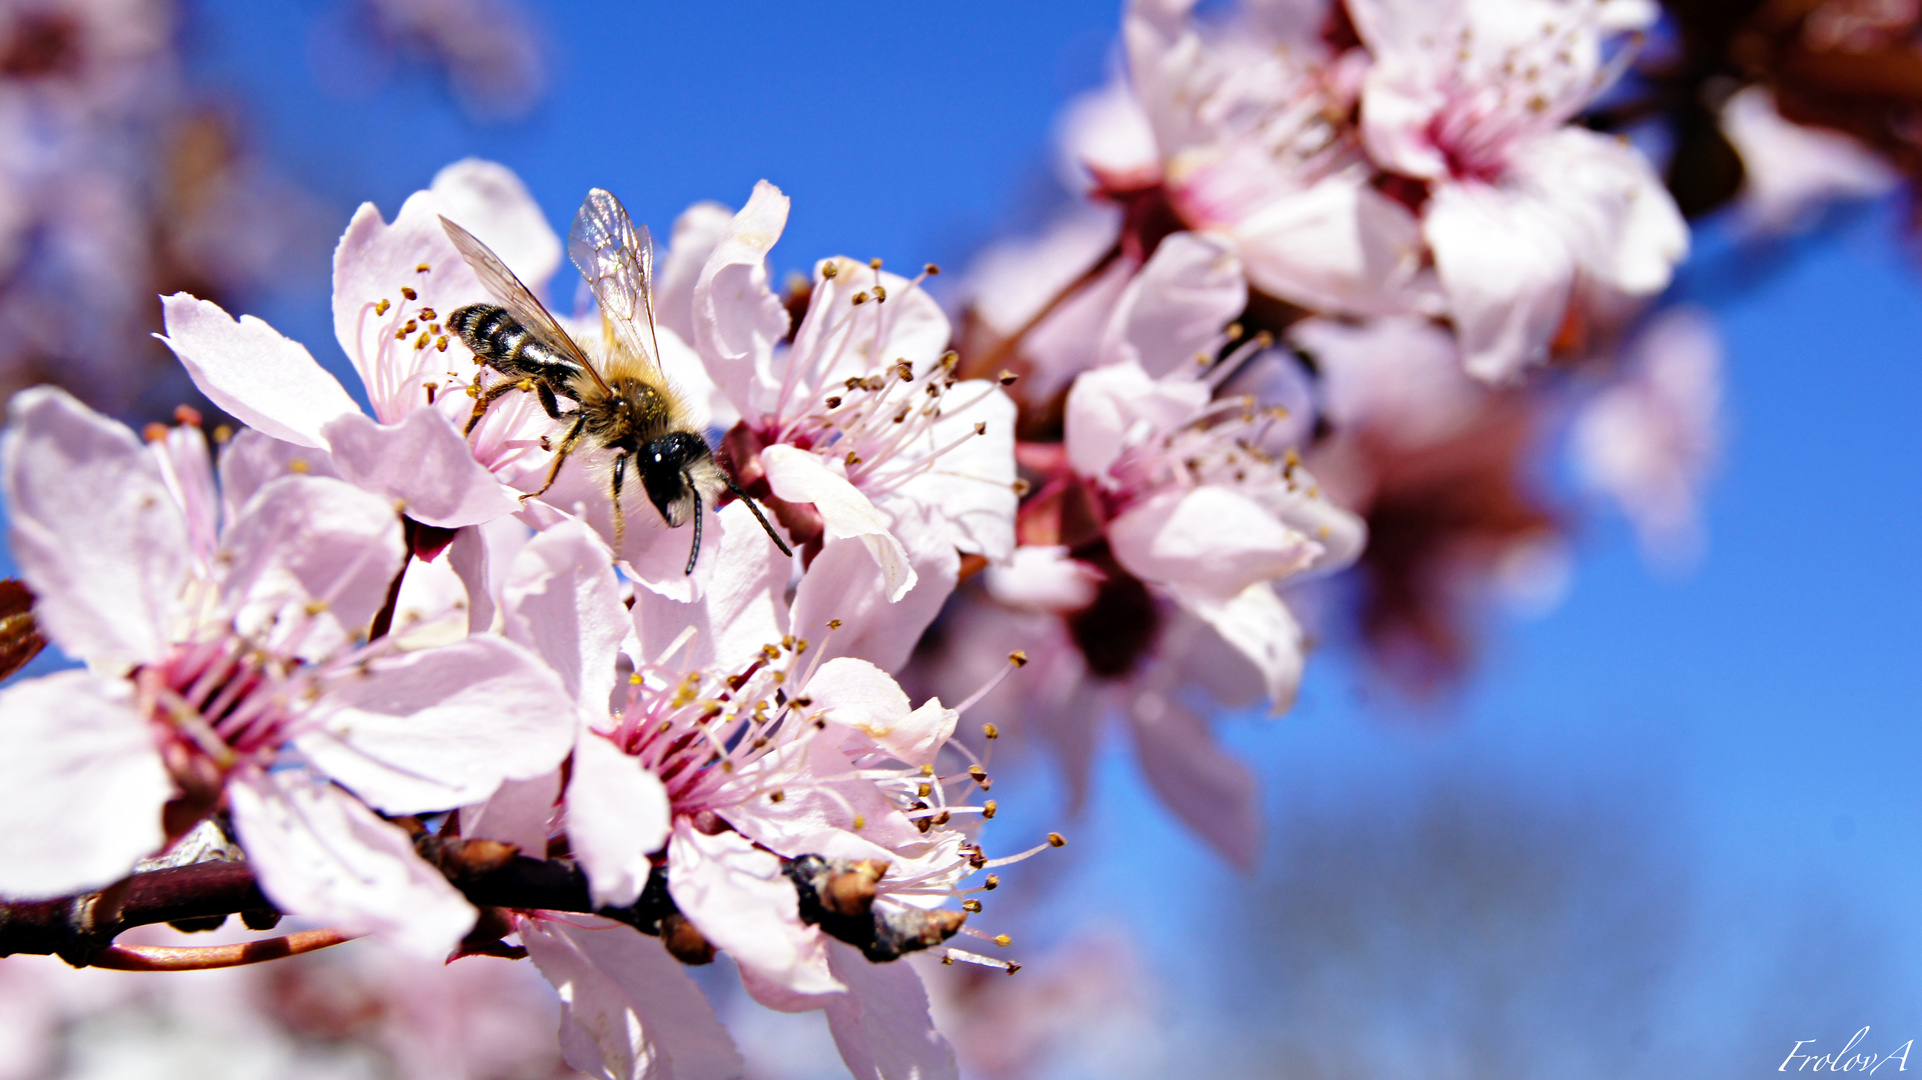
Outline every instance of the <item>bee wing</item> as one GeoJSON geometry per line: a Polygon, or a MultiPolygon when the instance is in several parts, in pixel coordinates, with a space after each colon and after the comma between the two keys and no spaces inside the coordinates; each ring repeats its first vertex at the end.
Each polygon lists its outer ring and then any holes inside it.
{"type": "Polygon", "coordinates": [[[658,374],[660,369],[651,288],[653,253],[651,237],[645,226],[636,228],[622,204],[609,192],[596,188],[587,194],[570,229],[568,248],[570,259],[590,285],[615,343],[658,374]]]}
{"type": "Polygon", "coordinates": [[[529,333],[582,369],[605,390],[606,383],[578,345],[523,283],[486,245],[462,227],[443,216],[440,220],[450,239],[483,284],[520,323],[529,333]]]}

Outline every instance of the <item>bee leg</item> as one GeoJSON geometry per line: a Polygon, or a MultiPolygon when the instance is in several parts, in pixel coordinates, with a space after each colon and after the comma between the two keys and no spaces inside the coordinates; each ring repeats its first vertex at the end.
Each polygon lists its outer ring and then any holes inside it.
{"type": "Polygon", "coordinates": [[[611,481],[611,498],[615,539],[614,546],[614,557],[618,561],[624,548],[624,534],[625,518],[621,503],[621,496],[629,454],[621,453],[614,459],[611,481]]]}
{"type": "Polygon", "coordinates": [[[556,397],[551,387],[545,381],[536,381],[535,387],[538,398],[545,412],[551,419],[558,420],[563,419],[563,415],[560,411],[556,397]]]}
{"type": "Polygon", "coordinates": [[[684,575],[691,575],[698,558],[702,534],[702,500],[699,487],[693,483],[692,477],[687,477],[687,484],[693,500],[693,542],[684,575]]]}
{"type": "Polygon", "coordinates": [[[789,546],[770,524],[752,498],[747,495],[723,469],[721,474],[728,487],[748,508],[783,555],[791,557],[793,553],[789,546]]]}
{"type": "Polygon", "coordinates": [[[554,459],[543,484],[537,491],[522,494],[520,498],[523,503],[529,499],[538,497],[546,492],[553,485],[559,472],[567,457],[579,443],[585,424],[585,418],[579,418],[571,426],[555,453],[554,459]]]}
{"type": "Polygon", "coordinates": [[[518,388],[518,381],[502,381],[494,384],[480,395],[463,429],[463,436],[470,434],[490,406],[501,396],[518,388]]]}

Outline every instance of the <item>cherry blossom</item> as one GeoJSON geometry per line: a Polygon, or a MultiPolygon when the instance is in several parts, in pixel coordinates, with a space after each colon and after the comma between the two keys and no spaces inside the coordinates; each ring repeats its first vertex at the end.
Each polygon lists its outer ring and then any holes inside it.
{"type": "Polygon", "coordinates": [[[1013,405],[991,380],[956,380],[948,319],[915,280],[840,256],[816,266],[806,315],[785,346],[790,316],[768,286],[765,259],[785,225],[789,200],[763,181],[720,239],[693,289],[695,342],[715,382],[743,417],[724,442],[739,479],[750,493],[771,497],[770,504],[809,564],[795,599],[796,619],[807,623],[840,619],[846,628],[832,647],[895,668],[953,589],[963,553],[1005,562],[1014,547],[1013,405]]]}
{"type": "Polygon", "coordinates": [[[56,390],[36,390],[16,397],[4,453],[15,556],[40,598],[37,614],[56,643],[91,666],[19,684],[0,695],[8,726],[8,779],[14,784],[0,892],[14,896],[54,895],[109,884],[224,805],[269,897],[286,910],[389,936],[416,952],[445,953],[466,931],[476,913],[413,849],[407,833],[377,815],[431,812],[484,798],[506,779],[540,774],[565,754],[570,728],[555,708],[566,700],[552,672],[516,645],[488,636],[408,653],[364,635],[406,553],[398,519],[383,501],[329,477],[290,476],[265,484],[223,522],[206,458],[171,437],[151,448],[56,390]]]}
{"type": "Polygon", "coordinates": [[[1703,541],[1699,506],[1702,488],[1716,462],[1720,443],[1721,347],[1714,328],[1698,310],[1674,307],[1653,320],[1629,350],[1627,377],[1600,392],[1582,408],[1570,435],[1581,479],[1592,489],[1613,499],[1631,519],[1645,554],[1662,566],[1684,567],[1699,556],[1703,541]]]}
{"type": "Polygon", "coordinates": [[[1900,178],[1893,167],[1862,144],[1840,133],[1792,123],[1780,115],[1768,90],[1752,85],[1731,96],[1721,109],[1721,127],[1743,162],[1742,213],[1758,231],[1787,233],[1810,224],[1810,218],[1826,201],[1875,197],[1893,189],[1900,178]]]}
{"type": "Polygon", "coordinates": [[[1541,360],[1580,284],[1641,298],[1661,291],[1687,247],[1687,227],[1647,161],[1634,146],[1568,123],[1607,87],[1618,69],[1608,50],[1614,34],[1652,22],[1653,6],[1626,0],[1354,0],[1346,6],[1371,60],[1360,95],[1361,136],[1369,156],[1384,172],[1422,185],[1421,230],[1469,372],[1487,381],[1511,380],[1527,365],[1541,360]]]}

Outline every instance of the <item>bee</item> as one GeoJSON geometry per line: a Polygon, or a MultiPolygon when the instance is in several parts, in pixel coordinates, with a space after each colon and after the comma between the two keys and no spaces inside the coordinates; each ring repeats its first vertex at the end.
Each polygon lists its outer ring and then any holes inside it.
{"type": "Polygon", "coordinates": [[[446,217],[440,219],[452,242],[498,303],[469,304],[447,315],[446,323],[485,366],[504,376],[479,394],[463,433],[470,433],[492,404],[510,391],[533,392],[550,418],[566,425],[541,488],[520,497],[524,501],[547,492],[570,456],[582,447],[613,452],[610,485],[617,556],[624,542],[623,488],[630,465],[669,528],[693,523],[693,542],[685,572],[692,574],[701,547],[703,502],[711,505],[725,487],[745,503],[783,555],[793,554],[753,501],[719,465],[708,442],[686,419],[684,406],[662,373],[651,291],[653,251],[648,230],[636,227],[614,195],[598,188],[587,193],[570,230],[567,252],[595,295],[602,316],[604,341],[594,358],[564,330],[542,304],[486,245],[446,217]],[[576,407],[563,412],[560,398],[570,399],[576,407]]]}

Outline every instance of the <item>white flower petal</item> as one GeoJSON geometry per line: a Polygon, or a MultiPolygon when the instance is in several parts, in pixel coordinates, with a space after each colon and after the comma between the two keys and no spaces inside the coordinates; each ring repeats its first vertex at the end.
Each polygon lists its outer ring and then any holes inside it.
{"type": "Polygon", "coordinates": [[[1135,363],[1119,363],[1082,373],[1074,382],[1066,402],[1065,439],[1069,460],[1079,474],[1099,480],[1104,477],[1125,448],[1145,430],[1166,431],[1177,429],[1208,403],[1209,389],[1205,384],[1177,379],[1153,380],[1135,363]]]}
{"type": "Polygon", "coordinates": [[[376,659],[330,683],[315,712],[324,729],[301,737],[296,743],[316,765],[385,813],[422,813],[478,802],[490,796],[504,779],[529,779],[554,769],[571,749],[576,729],[575,709],[554,673],[531,654],[503,639],[477,636],[455,644],[376,659]]]}
{"type": "Polygon", "coordinates": [[[828,999],[825,1010],[830,1030],[853,1080],[951,1080],[959,1075],[952,1048],[934,1025],[929,1012],[927,995],[918,972],[906,962],[871,963],[855,948],[837,941],[830,943],[831,970],[848,986],[846,993],[828,999]]]}
{"type": "Polygon", "coordinates": [[[476,460],[468,444],[443,414],[433,409],[418,409],[392,424],[381,424],[359,413],[342,416],[326,425],[324,433],[332,448],[334,466],[343,479],[385,498],[409,516],[425,524],[453,528],[480,523],[515,512],[522,507],[516,493],[476,460]]]}
{"type": "Polygon", "coordinates": [[[221,599],[241,633],[280,639],[297,635],[301,656],[326,657],[368,629],[406,555],[399,518],[379,499],[336,479],[293,475],[270,482],[255,493],[221,537],[221,599]]]}
{"type": "Polygon", "coordinates": [[[339,416],[359,413],[359,409],[337,379],[321,367],[301,344],[286,338],[260,319],[245,315],[237,322],[217,305],[181,292],[162,299],[166,332],[161,338],[180,358],[196,385],[217,405],[245,423],[273,437],[306,446],[324,448],[327,444],[321,429],[339,416]]]}
{"type": "Polygon", "coordinates": [[[522,918],[517,925],[530,957],[559,994],[563,1004],[560,1042],[567,1065],[602,1080],[739,1080],[746,1066],[696,984],[658,941],[626,925],[592,916],[568,916],[566,922],[522,918]]]}
{"type": "Polygon", "coordinates": [[[1129,712],[1136,744],[1136,758],[1149,782],[1164,803],[1221,854],[1245,872],[1252,872],[1258,860],[1260,847],[1259,791],[1247,766],[1220,748],[1205,720],[1158,693],[1149,692],[1136,697],[1129,712]]]}
{"type": "Polygon", "coordinates": [[[165,841],[160,812],[175,790],[160,759],[149,722],[135,711],[132,685],[123,679],[103,679],[84,671],[67,671],[19,683],[0,691],[0,789],[8,793],[0,802],[0,897],[34,899],[70,894],[107,885],[130,872],[138,859],[155,854],[165,841]]]}
{"type": "Polygon", "coordinates": [[[383,820],[346,793],[301,769],[238,776],[228,789],[236,830],[264,894],[286,913],[339,926],[346,931],[375,934],[400,949],[428,959],[443,959],[472,927],[479,914],[443,876],[417,855],[406,831],[383,820]]]}
{"type": "Polygon", "coordinates": [[[915,584],[917,574],[901,541],[891,531],[889,522],[869,499],[843,477],[832,472],[816,455],[786,444],[775,444],[762,449],[761,460],[772,490],[778,497],[793,502],[813,503],[823,518],[829,539],[859,538],[880,568],[889,601],[899,601],[915,584]]]}
{"type": "Polygon", "coordinates": [[[721,536],[716,548],[702,557],[711,561],[711,573],[699,597],[687,602],[670,599],[650,589],[637,590],[631,613],[642,656],[655,660],[690,627],[696,632],[684,662],[688,667],[737,667],[765,646],[780,641],[789,629],[786,593],[794,560],[778,552],[748,508],[737,500],[720,510],[721,536]]]}
{"type": "Polygon", "coordinates": [[[851,657],[839,657],[823,663],[807,684],[806,691],[817,710],[826,710],[827,720],[856,730],[902,762],[913,766],[932,761],[935,752],[952,735],[958,715],[932,698],[922,709],[915,709],[893,677],[867,661],[851,657]]]}
{"type": "Polygon", "coordinates": [[[1306,644],[1302,628],[1268,582],[1254,584],[1226,601],[1180,589],[1173,593],[1184,608],[1213,627],[1222,639],[1245,657],[1257,669],[1271,706],[1271,715],[1278,715],[1292,707],[1304,667],[1306,644]]]}
{"type": "Polygon", "coordinates": [[[678,820],[669,843],[670,891],[679,909],[711,943],[727,952],[743,969],[752,969],[760,976],[796,994],[831,993],[845,988],[828,970],[825,936],[815,927],[803,924],[798,917],[798,901],[792,885],[781,872],[779,859],[733,831],[710,836],[695,831],[685,817],[678,820]]]}
{"type": "Polygon", "coordinates": [[[1285,578],[1308,568],[1322,552],[1322,546],[1278,520],[1273,513],[1243,494],[1214,484],[1194,488],[1164,490],[1123,512],[1108,524],[1108,537],[1115,557],[1129,572],[1146,581],[1188,589],[1224,600],[1237,595],[1253,583],[1285,578]]]}
{"type": "Polygon", "coordinates": [[[745,415],[757,376],[767,371],[775,345],[786,337],[791,322],[784,306],[768,285],[767,255],[785,228],[790,200],[766,180],[758,182],[749,199],[712,252],[693,290],[693,345],[699,351],[716,383],[745,415]]]}
{"type": "Polygon", "coordinates": [[[91,411],[60,389],[30,388],[13,397],[4,445],[4,475],[13,555],[36,595],[35,615],[50,637],[70,654],[106,668],[156,662],[163,657],[176,620],[181,617],[192,557],[184,517],[167,490],[157,463],[128,429],[91,411]]]}
{"type": "Polygon", "coordinates": [[[1223,328],[1241,313],[1247,302],[1247,287],[1233,246],[1220,237],[1181,231],[1165,238],[1122,296],[1110,318],[1099,352],[1101,364],[1131,361],[1140,365],[1151,377],[1159,378],[1175,371],[1194,372],[1198,354],[1211,361],[1223,338],[1223,328]]]}
{"type": "Polygon", "coordinates": [[[791,622],[794,632],[815,642],[824,657],[860,656],[889,671],[898,670],[908,659],[916,643],[938,614],[958,582],[960,559],[945,531],[922,524],[900,529],[915,576],[914,586],[897,600],[890,595],[883,577],[876,574],[871,552],[858,540],[830,540],[804,574],[795,594],[791,622]],[[839,619],[842,627],[829,633],[827,622],[839,619]]]}
{"type": "Polygon", "coordinates": [[[596,904],[620,907],[635,902],[651,873],[650,855],[660,851],[669,839],[671,809],[665,787],[655,774],[600,735],[590,731],[581,734],[574,754],[566,799],[565,825],[571,848],[588,877],[596,904]]]}
{"type": "Polygon", "coordinates": [[[1427,207],[1424,228],[1456,328],[1466,371],[1489,383],[1514,380],[1526,366],[1542,360],[1565,311],[1574,281],[1575,260],[1563,231],[1564,223],[1544,204],[1530,196],[1480,184],[1447,184],[1436,189],[1427,207]]]}
{"type": "Polygon", "coordinates": [[[428,189],[438,200],[437,212],[462,226],[489,247],[531,289],[542,290],[561,263],[562,243],[517,174],[501,164],[469,157],[440,169],[428,189]]]}
{"type": "Polygon", "coordinates": [[[505,780],[491,797],[481,804],[463,808],[460,819],[460,835],[465,838],[490,839],[513,845],[530,858],[544,858],[560,787],[559,771],[554,771],[526,780],[505,780]]]}
{"type": "Polygon", "coordinates": [[[659,327],[673,331],[683,342],[694,343],[694,290],[706,264],[725,237],[734,219],[734,211],[718,202],[704,201],[689,206],[674,222],[668,252],[661,258],[655,277],[653,293],[659,327]]]}
{"type": "Polygon", "coordinates": [[[534,652],[558,674],[568,695],[579,704],[583,720],[605,720],[615,680],[615,659],[631,625],[607,548],[587,525],[569,520],[533,537],[521,550],[508,569],[503,591],[504,635],[534,652]]]}

